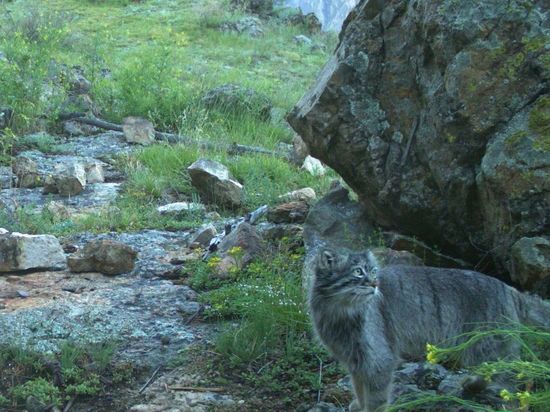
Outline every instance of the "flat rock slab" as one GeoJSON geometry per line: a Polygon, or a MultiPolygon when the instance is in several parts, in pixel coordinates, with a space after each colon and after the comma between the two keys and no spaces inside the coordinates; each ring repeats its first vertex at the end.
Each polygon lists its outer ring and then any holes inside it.
{"type": "Polygon", "coordinates": [[[30,159],[36,163],[38,174],[43,182],[47,176],[55,176],[59,174],[59,171],[73,164],[80,164],[85,168],[87,181],[89,183],[98,183],[104,181],[104,170],[109,170],[110,175],[114,173],[113,167],[104,162],[93,157],[87,156],[50,154],[46,154],[35,150],[22,152],[18,155],[18,159],[22,157],[30,159]]]}
{"type": "Polygon", "coordinates": [[[27,298],[5,298],[0,309],[0,343],[13,343],[29,346],[41,352],[57,350],[61,341],[88,342],[118,341],[121,349],[120,355],[141,366],[154,365],[172,355],[185,344],[195,340],[195,334],[184,322],[197,310],[198,304],[194,300],[196,294],[187,287],[160,280],[152,281],[135,277],[123,278],[110,278],[95,273],[77,277],[50,273],[41,273],[30,279],[30,275],[17,279],[11,278],[11,289],[23,290],[28,294],[27,298]],[[161,337],[169,337],[169,342],[161,343],[161,337]]]}
{"type": "Polygon", "coordinates": [[[120,189],[120,183],[97,183],[87,185],[84,191],[76,196],[71,197],[67,197],[56,194],[43,194],[41,188],[25,189],[17,189],[15,188],[0,190],[0,210],[3,206],[12,212],[22,206],[27,206],[33,208],[37,211],[41,211],[43,207],[51,201],[55,201],[59,202],[68,208],[70,212],[75,212],[81,214],[89,213],[114,202],[120,189]]]}
{"type": "Polygon", "coordinates": [[[128,154],[136,148],[125,141],[123,133],[117,132],[108,132],[93,136],[87,136],[73,137],[67,140],[63,145],[63,154],[67,154],[86,157],[91,157],[106,161],[115,156],[123,154],[128,154]]]}

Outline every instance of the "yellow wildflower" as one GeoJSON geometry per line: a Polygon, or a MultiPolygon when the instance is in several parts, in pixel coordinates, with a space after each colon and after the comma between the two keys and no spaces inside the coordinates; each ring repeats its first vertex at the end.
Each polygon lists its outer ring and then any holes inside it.
{"type": "Polygon", "coordinates": [[[504,389],[502,389],[499,394],[502,399],[506,401],[510,401],[512,399],[512,395],[511,394],[508,390],[504,389]]]}
{"type": "Polygon", "coordinates": [[[526,407],[529,405],[530,401],[530,393],[527,391],[522,391],[524,392],[520,392],[516,393],[516,394],[520,401],[520,406],[522,407],[526,407]]]}
{"type": "Polygon", "coordinates": [[[209,269],[210,268],[213,269],[217,267],[221,261],[221,258],[219,257],[213,257],[208,261],[207,265],[209,269]]]}
{"type": "Polygon", "coordinates": [[[438,361],[437,354],[438,348],[434,345],[427,343],[426,346],[426,354],[427,352],[426,358],[429,363],[436,364],[438,361]]]}

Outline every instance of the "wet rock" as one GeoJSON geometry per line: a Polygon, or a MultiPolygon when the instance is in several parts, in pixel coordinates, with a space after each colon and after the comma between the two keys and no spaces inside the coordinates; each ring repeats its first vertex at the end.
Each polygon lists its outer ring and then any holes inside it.
{"type": "Polygon", "coordinates": [[[249,88],[234,84],[225,84],[207,92],[201,100],[201,102],[207,109],[216,109],[225,112],[239,114],[248,114],[264,120],[269,120],[270,113],[272,106],[271,100],[265,95],[249,88]]]}
{"type": "MultiPolygon", "coordinates": [[[[46,154],[36,150],[29,150],[21,153],[20,157],[26,158],[32,160],[37,166],[37,172],[41,182],[44,182],[48,176],[53,177],[57,175],[65,173],[69,166],[73,164],[79,164],[83,166],[85,170],[86,179],[86,183],[100,183],[104,181],[104,167],[108,165],[92,157],[67,155],[63,154],[46,154]]],[[[66,148],[69,149],[70,145],[66,148]]],[[[65,143],[62,147],[65,147],[65,143]]]]}
{"type": "MultiPolygon", "coordinates": [[[[513,267],[511,275],[513,280],[517,282],[523,287],[537,291],[538,287],[550,278],[550,242],[548,238],[540,237],[529,238],[525,237],[517,241],[512,248],[512,255],[513,267]]],[[[550,296],[544,296],[548,299],[550,296]]]]}
{"type": "Polygon", "coordinates": [[[307,188],[300,189],[290,192],[284,194],[278,197],[280,200],[292,202],[290,201],[300,201],[308,203],[312,203],[316,198],[316,194],[313,188],[305,187],[307,188]]]}
{"type": "Polygon", "coordinates": [[[120,183],[99,183],[87,185],[85,190],[77,196],[68,197],[57,194],[44,194],[41,188],[29,189],[8,189],[0,190],[0,205],[3,205],[9,213],[15,213],[16,210],[23,205],[32,206],[29,209],[37,213],[41,211],[45,205],[51,201],[58,201],[67,207],[71,214],[82,214],[96,213],[101,210],[106,208],[115,201],[120,189],[120,183]]]}
{"type": "Polygon", "coordinates": [[[38,166],[36,162],[28,157],[20,155],[15,160],[12,167],[13,168],[13,172],[17,178],[17,187],[24,188],[31,188],[38,187],[42,185],[42,180],[40,175],[38,171],[38,166]]]}
{"type": "Polygon", "coordinates": [[[398,0],[381,2],[362,2],[344,26],[338,47],[318,78],[317,83],[302,99],[286,119],[305,141],[312,155],[336,171],[357,194],[372,220],[387,227],[398,227],[402,233],[417,237],[429,245],[436,245],[444,253],[477,264],[489,250],[498,269],[510,270],[510,247],[522,237],[542,236],[550,222],[549,155],[544,143],[549,133],[541,126],[547,118],[549,68],[544,58],[550,33],[544,22],[548,20],[548,8],[538,1],[527,14],[519,2],[467,2],[419,0],[412,4],[398,0]]]}
{"type": "Polygon", "coordinates": [[[197,230],[195,234],[191,239],[191,244],[195,243],[199,245],[204,248],[208,246],[213,237],[217,235],[217,231],[215,227],[211,224],[206,224],[208,225],[204,225],[197,230]]]}
{"type": "Polygon", "coordinates": [[[95,240],[86,244],[82,250],[73,255],[68,258],[68,263],[69,269],[73,272],[98,272],[109,275],[116,275],[130,272],[133,270],[137,253],[128,245],[118,242],[110,240],[95,240]]]}
{"type": "Polygon", "coordinates": [[[145,119],[137,117],[126,117],[123,121],[123,128],[124,136],[127,142],[136,144],[145,145],[149,145],[155,143],[155,134],[154,125],[149,121],[145,119]]]}
{"type": "Polygon", "coordinates": [[[32,269],[63,269],[66,265],[66,259],[58,239],[50,235],[31,235],[14,232],[0,234],[0,272],[10,272],[27,270],[32,269]]]}
{"type": "Polygon", "coordinates": [[[73,163],[66,166],[62,165],[56,165],[53,175],[47,176],[44,182],[44,193],[58,193],[62,196],[73,196],[82,192],[86,186],[86,171],[84,167],[81,163],[73,163]]]}
{"type": "Polygon", "coordinates": [[[4,189],[13,187],[14,179],[14,175],[12,171],[12,168],[8,166],[0,166],[0,189],[4,189]]]}
{"type": "Polygon", "coordinates": [[[231,177],[228,169],[220,163],[205,159],[199,159],[187,168],[191,179],[192,184],[199,193],[201,197],[204,201],[232,208],[242,206],[243,186],[231,177]]]}
{"type": "Polygon", "coordinates": [[[305,158],[305,159],[302,165],[302,169],[314,176],[323,176],[326,172],[325,168],[320,160],[317,159],[309,155],[305,158]]]}
{"type": "Polygon", "coordinates": [[[301,201],[294,201],[279,205],[274,207],[269,210],[267,216],[267,220],[273,223],[303,223],[305,220],[309,211],[309,207],[308,203],[301,201]]]}
{"type": "Polygon", "coordinates": [[[262,243],[262,238],[253,226],[244,222],[237,226],[229,235],[225,236],[218,246],[218,251],[221,261],[217,267],[218,274],[223,277],[228,275],[233,270],[239,270],[248,265],[252,259],[260,254],[263,248],[262,243]],[[235,248],[238,248],[238,252],[235,254],[235,248]]]}
{"type": "Polygon", "coordinates": [[[176,215],[183,213],[192,213],[203,212],[206,210],[205,206],[199,203],[187,202],[175,202],[177,203],[172,203],[158,207],[157,210],[160,214],[167,215],[173,214],[176,215]]]}

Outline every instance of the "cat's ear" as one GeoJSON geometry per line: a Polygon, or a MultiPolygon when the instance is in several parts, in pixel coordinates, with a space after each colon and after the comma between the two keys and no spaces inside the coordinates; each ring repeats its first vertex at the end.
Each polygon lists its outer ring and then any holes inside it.
{"type": "Polygon", "coordinates": [[[336,259],[336,255],[333,250],[327,249],[323,249],[320,254],[320,266],[325,269],[332,269],[335,263],[336,259]]]}

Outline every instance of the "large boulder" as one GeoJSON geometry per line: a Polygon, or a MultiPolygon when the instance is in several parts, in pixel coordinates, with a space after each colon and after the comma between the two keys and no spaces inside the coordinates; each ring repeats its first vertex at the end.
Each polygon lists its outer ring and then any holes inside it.
{"type": "Polygon", "coordinates": [[[58,239],[50,235],[31,235],[14,232],[10,233],[4,230],[0,229],[0,272],[6,272],[23,271],[33,269],[63,269],[66,265],[66,258],[58,239]]]}
{"type": "Polygon", "coordinates": [[[288,117],[289,122],[305,141],[312,155],[336,170],[357,194],[369,217],[382,225],[415,236],[447,253],[472,262],[496,267],[500,271],[511,272],[510,248],[519,238],[542,235],[550,223],[550,129],[550,99],[547,94],[550,77],[550,63],[547,46],[550,42],[550,10],[542,0],[534,2],[490,0],[482,2],[471,0],[414,1],[390,0],[384,2],[362,0],[345,24],[336,51],[321,73],[315,85],[300,101],[288,117]]]}
{"type": "Polygon", "coordinates": [[[243,186],[232,177],[228,169],[221,163],[206,159],[199,159],[191,165],[187,169],[191,178],[192,185],[195,187],[204,201],[232,208],[241,206],[243,197],[243,186]]]}

